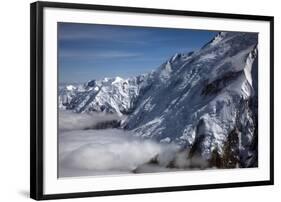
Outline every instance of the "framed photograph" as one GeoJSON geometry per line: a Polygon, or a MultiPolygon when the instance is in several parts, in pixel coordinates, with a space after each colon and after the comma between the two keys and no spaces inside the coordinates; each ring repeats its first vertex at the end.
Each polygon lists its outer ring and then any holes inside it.
{"type": "Polygon", "coordinates": [[[30,195],[35,200],[114,195],[175,191],[265,185],[273,185],[273,179],[273,51],[274,17],[264,16],[141,8],[47,2],[36,2],[31,4],[31,172],[30,195]]]}

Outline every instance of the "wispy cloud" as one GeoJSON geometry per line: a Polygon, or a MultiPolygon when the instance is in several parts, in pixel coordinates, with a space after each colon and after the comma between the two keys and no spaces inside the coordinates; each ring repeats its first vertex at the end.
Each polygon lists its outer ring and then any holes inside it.
{"type": "Polygon", "coordinates": [[[84,50],[85,51],[77,50],[62,50],[59,56],[59,57],[63,59],[63,58],[86,59],[110,59],[129,58],[138,57],[142,55],[139,53],[134,52],[118,51],[94,51],[88,50],[90,51],[84,50]]]}
{"type": "Polygon", "coordinates": [[[130,29],[132,30],[124,29],[119,26],[97,25],[77,25],[75,26],[79,26],[74,29],[73,28],[74,24],[64,24],[65,27],[62,28],[59,33],[59,37],[58,39],[62,41],[77,41],[81,40],[96,41],[104,41],[108,42],[110,41],[115,42],[126,43],[130,43],[147,44],[145,43],[147,42],[138,40],[139,39],[144,37],[148,37],[151,33],[150,31],[146,30],[140,30],[130,29]]]}

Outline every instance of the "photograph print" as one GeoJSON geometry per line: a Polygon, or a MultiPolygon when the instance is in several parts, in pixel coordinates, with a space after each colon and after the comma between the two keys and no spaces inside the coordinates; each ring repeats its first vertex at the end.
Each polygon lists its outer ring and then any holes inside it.
{"type": "Polygon", "coordinates": [[[58,178],[106,175],[111,175],[170,172],[186,172],[216,169],[240,169],[258,167],[258,33],[244,32],[227,32],[219,30],[203,30],[115,25],[72,23],[58,22],[58,29],[58,178]]]}

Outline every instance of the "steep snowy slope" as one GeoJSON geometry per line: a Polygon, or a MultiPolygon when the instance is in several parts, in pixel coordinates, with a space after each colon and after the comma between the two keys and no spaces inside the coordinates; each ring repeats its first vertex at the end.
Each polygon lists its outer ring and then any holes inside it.
{"type": "Polygon", "coordinates": [[[250,166],[252,159],[255,158],[255,152],[254,145],[257,140],[255,133],[257,129],[257,109],[257,96],[257,34],[245,33],[230,33],[222,32],[197,52],[185,55],[181,54],[177,54],[153,73],[154,77],[153,82],[148,90],[146,90],[138,100],[136,110],[128,118],[124,124],[125,129],[132,130],[139,136],[166,142],[175,142],[192,151],[198,153],[206,159],[211,159],[215,155],[222,155],[226,148],[226,144],[231,144],[231,150],[236,146],[240,152],[236,156],[241,159],[241,162],[250,166]],[[238,142],[229,140],[237,137],[238,142]]]}

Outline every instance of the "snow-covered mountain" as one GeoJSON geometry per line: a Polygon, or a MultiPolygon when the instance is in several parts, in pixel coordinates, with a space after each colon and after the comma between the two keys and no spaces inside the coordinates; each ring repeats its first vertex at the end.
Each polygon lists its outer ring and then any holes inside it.
{"type": "Polygon", "coordinates": [[[101,81],[90,81],[82,86],[66,86],[59,91],[59,107],[81,113],[91,111],[127,114],[126,120],[123,121],[122,126],[125,130],[133,131],[137,136],[167,143],[175,143],[182,146],[187,152],[189,157],[198,155],[211,162],[218,167],[249,167],[257,165],[257,155],[258,101],[257,97],[258,93],[258,59],[258,35],[254,33],[222,32],[198,51],[184,54],[176,54],[154,71],[148,74],[126,79],[118,77],[110,79],[106,78],[101,81]]]}
{"type": "Polygon", "coordinates": [[[79,113],[84,112],[92,112],[90,111],[113,113],[117,113],[120,115],[124,114],[129,113],[134,106],[134,102],[137,98],[139,94],[140,83],[142,76],[129,79],[124,79],[119,77],[113,78],[105,78],[100,81],[92,80],[84,84],[79,86],[67,85],[59,90],[59,108],[64,109],[72,110],[79,113]]]}

